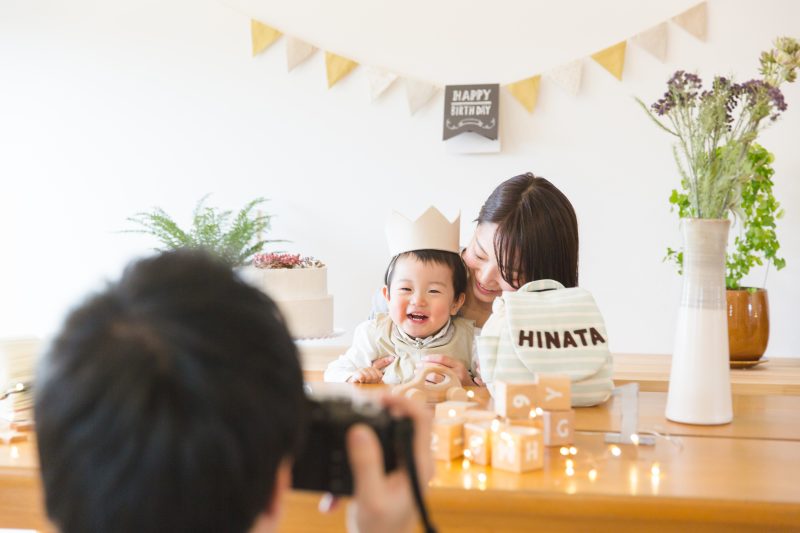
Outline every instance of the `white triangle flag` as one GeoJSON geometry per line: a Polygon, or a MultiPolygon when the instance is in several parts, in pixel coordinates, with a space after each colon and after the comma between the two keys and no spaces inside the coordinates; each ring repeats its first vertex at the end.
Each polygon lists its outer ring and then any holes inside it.
{"type": "Polygon", "coordinates": [[[437,91],[438,87],[427,83],[409,79],[404,79],[408,104],[410,112],[412,115],[426,104],[437,91]]]}
{"type": "Polygon", "coordinates": [[[662,62],[666,62],[667,48],[668,25],[667,22],[663,22],[651,28],[634,36],[631,41],[658,59],[662,62]]]}
{"type": "Polygon", "coordinates": [[[546,75],[564,90],[573,96],[576,96],[580,88],[582,73],[582,60],[579,59],[552,69],[546,75]]]}
{"type": "Polygon", "coordinates": [[[705,42],[707,35],[707,3],[703,2],[672,18],[673,21],[685,30],[699,39],[705,42]]]}
{"type": "Polygon", "coordinates": [[[391,86],[394,81],[398,79],[397,75],[388,71],[374,67],[367,67],[365,70],[369,84],[371,101],[374,101],[385,91],[391,86]]]}
{"type": "Polygon", "coordinates": [[[287,36],[286,43],[286,54],[288,71],[290,71],[309,57],[316,49],[314,46],[299,39],[293,37],[287,36]]]}

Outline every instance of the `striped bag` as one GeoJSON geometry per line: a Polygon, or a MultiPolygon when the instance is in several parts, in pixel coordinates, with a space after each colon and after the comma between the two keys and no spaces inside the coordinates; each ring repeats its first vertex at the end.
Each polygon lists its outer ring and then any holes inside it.
{"type": "Polygon", "coordinates": [[[608,346],[607,335],[602,316],[591,294],[583,288],[566,288],[555,280],[537,280],[521,287],[515,292],[506,292],[494,301],[493,312],[483,328],[477,342],[481,377],[493,393],[492,383],[496,381],[515,382],[531,382],[536,373],[552,373],[569,375],[572,382],[572,406],[591,406],[604,402],[610,395],[613,388],[611,355],[608,346]]]}

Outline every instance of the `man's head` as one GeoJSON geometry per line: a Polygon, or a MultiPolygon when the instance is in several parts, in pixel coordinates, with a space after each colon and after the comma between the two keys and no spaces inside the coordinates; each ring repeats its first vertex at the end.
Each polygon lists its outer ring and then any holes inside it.
{"type": "Polygon", "coordinates": [[[239,280],[227,266],[200,252],[178,251],[139,261],[127,269],[122,278],[72,311],[52,345],[39,373],[35,410],[39,451],[48,515],[63,533],[98,531],[130,532],[171,531],[243,532],[274,503],[276,482],[298,442],[303,424],[302,375],[294,345],[272,300],[239,280]]]}

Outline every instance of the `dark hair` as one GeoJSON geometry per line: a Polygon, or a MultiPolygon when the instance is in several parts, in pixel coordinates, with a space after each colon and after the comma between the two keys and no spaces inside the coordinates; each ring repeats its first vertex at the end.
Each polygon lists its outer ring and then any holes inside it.
{"type": "Polygon", "coordinates": [[[496,223],[497,227],[493,244],[501,275],[505,281],[514,286],[539,279],[553,279],[568,287],[578,286],[578,254],[579,242],[577,220],[573,207],[565,195],[548,180],[526,173],[506,180],[495,189],[483,205],[476,220],[479,223],[496,223]]]}
{"type": "Polygon", "coordinates": [[[37,383],[35,410],[39,455],[48,515],[62,533],[94,532],[139,533],[162,531],[246,532],[272,499],[278,466],[296,448],[304,425],[302,374],[294,344],[274,303],[266,295],[240,281],[227,265],[199,251],[177,251],[138,261],[127,268],[121,280],[90,298],[70,313],[48,352],[37,383]]]}
{"type": "Polygon", "coordinates": [[[384,276],[384,284],[390,289],[395,266],[399,259],[405,257],[412,257],[426,264],[434,263],[443,265],[449,268],[452,273],[452,281],[454,289],[454,296],[456,299],[462,294],[466,293],[467,281],[467,272],[466,267],[460,255],[456,253],[444,251],[428,249],[410,251],[401,253],[393,257],[388,266],[384,276]]]}

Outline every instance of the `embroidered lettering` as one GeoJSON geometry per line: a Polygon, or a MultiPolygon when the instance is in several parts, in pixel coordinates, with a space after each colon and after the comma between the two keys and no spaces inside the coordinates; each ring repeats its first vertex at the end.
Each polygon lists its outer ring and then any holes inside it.
{"type": "Polygon", "coordinates": [[[537,335],[538,347],[541,348],[542,348],[543,344],[542,343],[541,331],[537,331],[537,335]]]}
{"type": "Polygon", "coordinates": [[[587,346],[587,342],[585,336],[586,332],[587,334],[587,329],[583,329],[575,330],[574,333],[579,336],[580,336],[581,342],[583,346],[587,346]]]}
{"type": "Polygon", "coordinates": [[[533,347],[533,331],[526,332],[520,329],[519,336],[519,343],[518,341],[519,346],[524,346],[524,342],[527,340],[529,347],[533,347]]]}
{"type": "Polygon", "coordinates": [[[558,332],[545,332],[546,348],[549,349],[554,346],[557,348],[561,347],[560,341],[558,337],[558,332]]]}
{"type": "Polygon", "coordinates": [[[590,327],[590,332],[591,340],[593,345],[597,345],[599,341],[599,343],[605,343],[606,341],[594,327],[592,327],[591,329],[590,327]]]}
{"type": "Polygon", "coordinates": [[[571,345],[573,347],[577,347],[577,345],[571,334],[567,331],[563,331],[563,344],[564,348],[571,345]]]}

